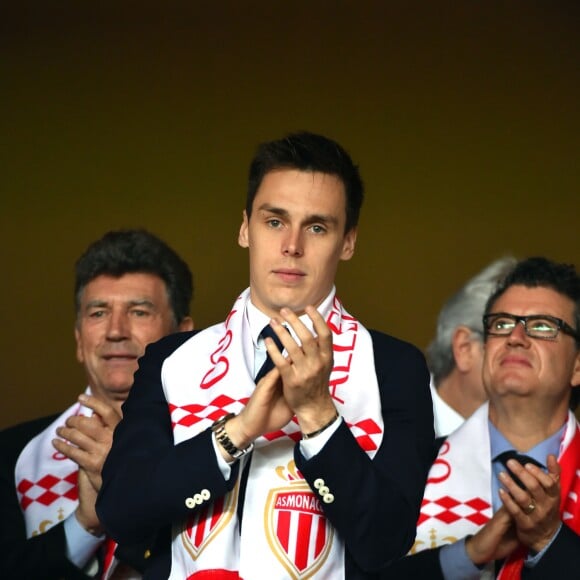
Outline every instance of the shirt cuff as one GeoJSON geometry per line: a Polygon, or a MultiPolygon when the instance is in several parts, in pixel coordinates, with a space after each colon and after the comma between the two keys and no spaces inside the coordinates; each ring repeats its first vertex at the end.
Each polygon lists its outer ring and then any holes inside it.
{"type": "Polygon", "coordinates": [[[318,435],[309,439],[302,439],[299,444],[300,446],[300,451],[304,458],[308,460],[317,455],[331,437],[336,431],[342,422],[343,420],[341,416],[334,423],[318,435]]]}
{"type": "Polygon", "coordinates": [[[552,544],[560,532],[563,525],[561,521],[556,533],[552,537],[548,544],[539,552],[535,553],[533,556],[528,553],[528,554],[524,560],[524,566],[531,568],[535,566],[541,559],[546,552],[552,544]]]}
{"type": "Polygon", "coordinates": [[[477,567],[468,556],[465,546],[465,538],[454,543],[443,546],[439,553],[439,560],[443,575],[446,580],[476,580],[481,578],[482,570],[477,567]]]}
{"type": "Polygon", "coordinates": [[[231,474],[231,466],[235,461],[235,460],[230,463],[226,461],[221,452],[217,441],[215,433],[212,433],[212,442],[218,463],[218,466],[225,480],[229,481],[231,474]]]}
{"type": "Polygon", "coordinates": [[[78,521],[74,512],[70,516],[66,518],[63,525],[66,541],[66,555],[69,561],[79,568],[84,568],[99,547],[105,541],[105,533],[98,536],[93,535],[84,529],[78,521]]]}

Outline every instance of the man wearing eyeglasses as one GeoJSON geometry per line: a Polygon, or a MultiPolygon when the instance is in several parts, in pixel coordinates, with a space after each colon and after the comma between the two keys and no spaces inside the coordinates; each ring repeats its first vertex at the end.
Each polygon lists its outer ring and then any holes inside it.
{"type": "Polygon", "coordinates": [[[390,568],[385,578],[412,577],[443,578],[447,580],[487,577],[536,579],[570,577],[577,568],[577,559],[580,552],[580,427],[571,410],[576,406],[580,383],[580,279],[573,266],[553,262],[544,258],[529,258],[518,263],[489,298],[483,319],[485,336],[483,379],[489,398],[463,425],[443,442],[430,471],[418,523],[416,541],[409,555],[390,568]]]}

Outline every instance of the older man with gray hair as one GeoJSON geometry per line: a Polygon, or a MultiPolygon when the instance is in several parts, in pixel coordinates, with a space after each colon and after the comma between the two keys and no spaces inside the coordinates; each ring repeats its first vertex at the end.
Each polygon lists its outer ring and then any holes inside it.
{"type": "Polygon", "coordinates": [[[483,338],[482,317],[486,302],[496,285],[516,265],[516,259],[511,256],[505,256],[491,263],[470,280],[448,299],[439,313],[437,325],[437,333],[427,349],[427,358],[432,377],[431,384],[431,392],[433,404],[435,435],[439,437],[446,436],[462,424],[487,398],[482,382],[483,338]]]}

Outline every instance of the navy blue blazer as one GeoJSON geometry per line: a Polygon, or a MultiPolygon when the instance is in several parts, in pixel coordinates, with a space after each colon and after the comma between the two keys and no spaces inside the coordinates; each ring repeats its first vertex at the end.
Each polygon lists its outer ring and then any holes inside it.
{"type": "MultiPolygon", "coordinates": [[[[371,330],[376,375],[378,380],[384,426],[383,441],[372,461],[360,447],[345,423],[341,425],[318,454],[308,461],[301,455],[298,443],[295,448],[295,459],[297,466],[313,490],[316,478],[322,478],[335,496],[335,502],[322,505],[326,516],[346,543],[345,570],[347,580],[378,578],[377,574],[392,560],[403,556],[412,545],[426,478],[431,462],[434,437],[432,407],[429,386],[429,375],[423,354],[413,345],[371,330]]],[[[170,417],[161,382],[161,369],[165,358],[192,336],[196,331],[168,336],[149,346],[141,359],[130,394],[123,407],[123,419],[115,430],[113,446],[103,468],[103,485],[97,501],[97,512],[107,532],[119,542],[133,542],[157,531],[158,537],[144,578],[166,579],[170,569],[170,531],[172,523],[185,521],[192,513],[183,501],[195,490],[209,489],[213,498],[224,496],[233,487],[237,478],[237,464],[233,465],[232,476],[226,482],[219,468],[209,429],[190,439],[174,445],[170,417]]]]}

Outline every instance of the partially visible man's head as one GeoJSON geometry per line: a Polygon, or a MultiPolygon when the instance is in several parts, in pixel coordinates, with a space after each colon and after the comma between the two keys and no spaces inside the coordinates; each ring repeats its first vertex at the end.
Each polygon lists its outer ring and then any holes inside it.
{"type": "Polygon", "coordinates": [[[454,336],[458,328],[464,328],[470,339],[482,343],[484,330],[482,322],[482,318],[487,300],[501,279],[513,268],[517,261],[514,257],[507,256],[493,262],[472,278],[453,295],[448,300],[442,308],[438,316],[436,336],[427,348],[427,360],[436,386],[452,372],[456,365],[454,353],[454,336]]]}
{"type": "Polygon", "coordinates": [[[253,201],[265,175],[270,172],[282,169],[295,169],[306,172],[327,174],[336,176],[343,183],[346,200],[346,212],[345,233],[357,226],[364,195],[364,187],[358,168],[344,148],[336,142],[326,137],[308,132],[299,132],[288,135],[281,139],[263,143],[259,146],[250,166],[246,204],[246,215],[249,220],[253,210],[253,201]]]}
{"type": "Polygon", "coordinates": [[[535,391],[545,397],[546,401],[563,397],[564,402],[571,395],[570,406],[576,408],[580,389],[576,388],[580,383],[580,278],[573,265],[558,263],[542,257],[532,257],[519,262],[511,272],[507,275],[488,299],[485,310],[485,349],[484,382],[498,394],[512,393],[518,396],[527,396],[535,391]]]}
{"type": "Polygon", "coordinates": [[[132,384],[138,360],[148,344],[178,330],[190,330],[194,326],[188,312],[193,290],[191,273],[186,263],[164,242],[146,230],[120,230],[110,232],[89,246],[76,263],[75,291],[76,317],[75,336],[77,344],[77,358],[83,365],[94,395],[119,405],[126,397],[132,384]]]}
{"type": "Polygon", "coordinates": [[[78,315],[83,290],[88,283],[98,276],[105,275],[117,278],[127,273],[147,273],[159,277],[165,284],[176,327],[188,315],[193,293],[192,275],[188,266],[173,249],[155,235],[143,229],[123,229],[106,233],[103,237],[89,245],[77,261],[75,267],[75,306],[78,315]]]}
{"type": "MultiPolygon", "coordinates": [[[[573,265],[555,262],[544,257],[531,257],[519,262],[515,268],[502,281],[488,299],[485,309],[485,314],[490,313],[497,301],[506,290],[512,286],[519,285],[529,288],[543,287],[552,289],[570,299],[574,305],[574,327],[580,336],[580,278],[573,265]]],[[[580,337],[576,341],[578,347],[580,348],[580,337]]]]}

